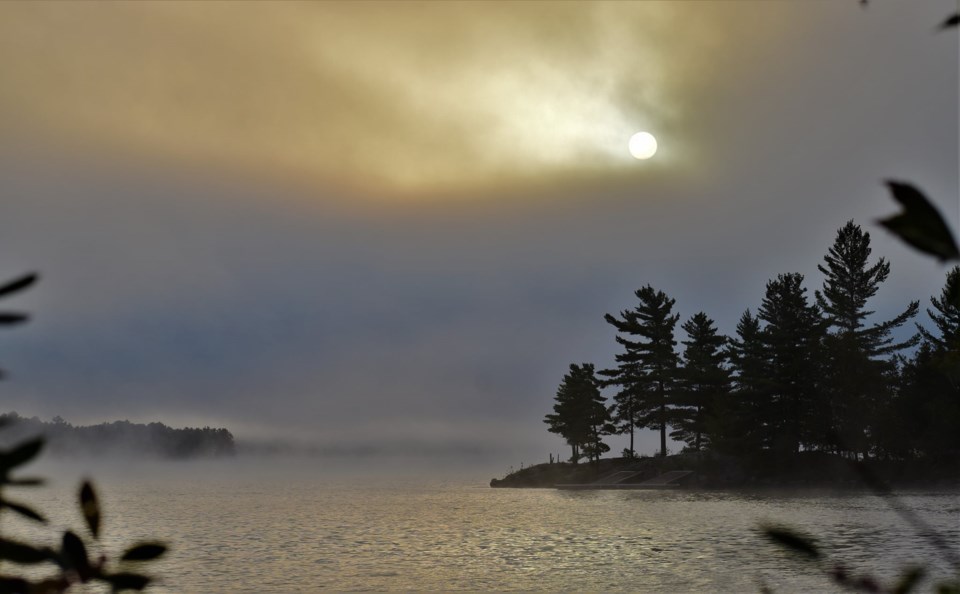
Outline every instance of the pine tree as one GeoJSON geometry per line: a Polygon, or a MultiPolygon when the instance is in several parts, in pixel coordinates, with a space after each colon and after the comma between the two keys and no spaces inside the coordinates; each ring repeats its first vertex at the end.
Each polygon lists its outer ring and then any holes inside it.
{"type": "Polygon", "coordinates": [[[572,448],[571,462],[577,463],[583,455],[594,461],[610,448],[602,442],[602,437],[611,433],[613,429],[610,419],[610,414],[599,388],[600,383],[596,377],[594,364],[585,363],[580,365],[571,364],[568,373],[564,375],[555,397],[554,413],[546,415],[544,422],[549,425],[549,431],[561,435],[572,448]]]}
{"type": "MultiPolygon", "coordinates": [[[[902,381],[894,402],[893,412],[895,416],[885,429],[892,430],[894,437],[901,437],[899,450],[913,456],[925,458],[941,468],[955,472],[960,471],[960,441],[957,436],[960,425],[960,385],[944,366],[942,352],[937,351],[934,344],[924,341],[912,356],[904,362],[901,375],[902,381]]],[[[884,435],[885,439],[890,442],[890,435],[884,435]]]]}
{"type": "MultiPolygon", "coordinates": [[[[641,382],[636,382],[630,385],[623,387],[613,396],[612,419],[617,434],[629,434],[629,446],[624,455],[630,457],[635,457],[635,429],[643,426],[643,418],[641,414],[640,404],[645,396],[646,385],[641,382]]],[[[598,374],[614,377],[618,370],[603,370],[598,374]]],[[[617,379],[604,381],[602,385],[616,385],[617,379]]]]}
{"type": "Polygon", "coordinates": [[[679,369],[677,387],[673,399],[673,425],[675,429],[670,437],[684,442],[695,451],[699,451],[708,444],[710,438],[708,434],[717,406],[729,391],[729,373],[725,366],[726,354],[724,350],[726,338],[718,333],[713,321],[704,312],[698,312],[681,326],[689,338],[684,341],[683,364],[679,369]]]}
{"type": "Polygon", "coordinates": [[[882,257],[870,266],[870,235],[849,220],[837,233],[835,240],[818,269],[825,277],[822,291],[816,291],[816,300],[831,330],[825,342],[828,360],[826,372],[826,393],[829,399],[827,431],[839,450],[865,456],[871,445],[871,422],[891,397],[888,387],[894,368],[890,355],[917,343],[918,336],[897,343],[891,333],[915,316],[919,306],[918,302],[911,302],[905,311],[891,320],[870,325],[866,320],[875,312],[866,310],[866,305],[889,275],[891,266],[882,257]]]}
{"type": "Polygon", "coordinates": [[[891,320],[867,326],[864,321],[875,312],[865,310],[867,301],[877,293],[880,284],[888,278],[891,266],[883,257],[870,267],[867,263],[871,253],[870,236],[851,220],[838,230],[835,240],[824,259],[826,266],[818,264],[818,270],[825,275],[823,291],[815,291],[816,301],[834,331],[833,335],[849,337],[866,356],[873,358],[894,353],[917,344],[916,337],[900,342],[895,342],[891,332],[904,324],[916,315],[919,305],[916,301],[910,303],[905,311],[891,320]]]}
{"type": "Polygon", "coordinates": [[[607,383],[621,386],[621,398],[618,402],[618,418],[625,419],[631,431],[631,450],[633,449],[633,428],[649,427],[659,430],[661,441],[660,456],[666,456],[666,441],[669,418],[669,400],[675,384],[678,357],[675,352],[674,328],[680,316],[671,312],[676,301],[648,285],[634,292],[640,302],[634,309],[621,311],[619,319],[607,313],[603,318],[618,331],[617,341],[625,350],[616,356],[617,368],[603,373],[611,378],[607,383]],[[620,402],[628,403],[626,412],[620,402]]]}
{"type": "Polygon", "coordinates": [[[960,385],[960,266],[954,266],[947,274],[946,281],[939,298],[933,297],[930,300],[935,310],[927,308],[927,312],[937,329],[937,335],[918,325],[917,330],[931,349],[931,362],[953,385],[960,385]]]}
{"type": "Polygon", "coordinates": [[[748,308],[741,316],[736,327],[736,337],[728,341],[727,356],[729,360],[732,374],[731,395],[721,402],[715,425],[715,439],[717,447],[723,451],[737,455],[747,455],[772,447],[775,422],[771,410],[769,392],[768,368],[760,321],[748,308]]]}
{"type": "Polygon", "coordinates": [[[918,324],[917,328],[922,337],[941,353],[952,352],[960,352],[960,266],[954,266],[947,274],[946,281],[939,298],[932,296],[930,300],[934,310],[927,308],[927,312],[937,329],[938,335],[933,334],[918,324]]]}
{"type": "Polygon", "coordinates": [[[888,426],[899,429],[904,441],[912,446],[911,451],[946,468],[956,469],[960,458],[960,441],[956,438],[960,423],[960,266],[954,266],[948,273],[939,297],[931,297],[932,309],[926,309],[936,329],[932,332],[917,324],[917,328],[924,340],[911,359],[904,360],[901,385],[896,399],[895,426],[892,421],[888,426]]]}
{"type": "Polygon", "coordinates": [[[820,372],[820,349],[824,326],[818,306],[808,303],[802,275],[798,273],[786,273],[767,283],[765,296],[759,309],[758,318],[765,323],[761,335],[767,362],[771,430],[776,439],[773,448],[782,453],[793,453],[799,451],[801,445],[815,440],[816,432],[814,422],[818,412],[818,383],[820,372]]]}

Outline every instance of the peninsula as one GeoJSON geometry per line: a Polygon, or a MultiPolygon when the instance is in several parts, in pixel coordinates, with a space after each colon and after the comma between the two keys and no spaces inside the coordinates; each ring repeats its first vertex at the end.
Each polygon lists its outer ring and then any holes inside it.
{"type": "Polygon", "coordinates": [[[960,465],[935,464],[897,460],[852,460],[820,452],[801,452],[789,457],[762,455],[747,459],[706,452],[677,454],[664,457],[606,458],[590,463],[553,462],[530,466],[491,480],[490,486],[496,488],[550,488],[592,485],[596,489],[633,488],[669,473],[677,479],[661,486],[702,489],[792,489],[805,488],[849,490],[871,488],[960,488],[960,465]]]}

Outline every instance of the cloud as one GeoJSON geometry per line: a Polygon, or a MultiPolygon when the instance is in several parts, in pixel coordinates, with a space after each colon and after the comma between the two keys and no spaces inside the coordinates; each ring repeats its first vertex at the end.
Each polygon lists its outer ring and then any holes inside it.
{"type": "Polygon", "coordinates": [[[0,107],[18,123],[19,133],[86,150],[166,156],[341,184],[381,195],[446,192],[563,177],[625,175],[638,167],[625,151],[626,141],[638,128],[663,133],[662,154],[645,169],[669,168],[684,160],[692,139],[684,126],[707,94],[741,76],[733,62],[745,54],[762,54],[789,22],[798,26],[799,12],[791,7],[686,5],[665,2],[540,5],[536,3],[313,4],[285,3],[227,5],[166,3],[7,4],[0,8],[0,107]],[[759,19],[762,29],[748,26],[759,19]]]}

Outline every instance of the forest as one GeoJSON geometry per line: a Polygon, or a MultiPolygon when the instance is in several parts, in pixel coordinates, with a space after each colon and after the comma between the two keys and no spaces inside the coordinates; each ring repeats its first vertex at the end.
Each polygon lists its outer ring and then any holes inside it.
{"type": "Polygon", "coordinates": [[[225,428],[172,428],[162,423],[156,422],[145,424],[117,421],[88,426],[74,426],[58,416],[50,422],[45,422],[36,417],[27,418],[12,412],[0,415],[0,426],[4,427],[4,441],[13,443],[40,435],[45,438],[49,452],[55,456],[94,455],[98,456],[107,455],[151,456],[165,458],[188,458],[232,455],[236,452],[233,435],[225,428]]]}
{"type": "Polygon", "coordinates": [[[821,452],[850,460],[921,460],[931,467],[948,467],[960,460],[960,385],[960,266],[949,269],[940,295],[929,298],[930,329],[915,322],[921,304],[914,300],[893,318],[876,322],[868,304],[890,275],[890,265],[883,257],[871,261],[870,235],[852,221],[841,227],[818,268],[823,278],[821,287],[808,294],[802,273],[783,273],[768,281],[759,307],[743,311],[733,336],[723,336],[707,313],[698,312],[682,322],[673,298],[649,285],[636,291],[636,307],[603,317],[615,330],[619,351],[612,366],[600,368],[591,363],[571,364],[557,391],[552,412],[543,419],[551,432],[561,435],[571,449],[571,461],[596,460],[610,449],[602,438],[616,434],[630,435],[630,445],[622,455],[635,458],[634,435],[639,428],[659,431],[661,457],[668,455],[667,437],[684,444],[684,452],[714,452],[748,460],[759,455],[781,460],[802,452],[821,452]]]}

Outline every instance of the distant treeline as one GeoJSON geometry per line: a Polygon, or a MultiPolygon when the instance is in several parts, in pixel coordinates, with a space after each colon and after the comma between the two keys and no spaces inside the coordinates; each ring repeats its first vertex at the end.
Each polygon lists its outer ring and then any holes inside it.
{"type": "Polygon", "coordinates": [[[175,429],[158,422],[145,424],[117,421],[88,426],[74,426],[57,416],[50,422],[43,421],[36,417],[27,418],[12,412],[0,415],[0,425],[5,426],[4,441],[15,443],[26,437],[40,435],[46,436],[48,450],[55,455],[143,455],[167,458],[188,458],[233,455],[235,451],[234,437],[227,429],[206,427],[175,429]]]}
{"type": "Polygon", "coordinates": [[[613,434],[630,434],[630,448],[623,453],[633,457],[633,431],[646,427],[660,432],[660,455],[666,455],[667,437],[686,443],[685,451],[712,451],[739,457],[788,458],[800,452],[822,452],[850,459],[917,460],[934,467],[957,465],[960,453],[960,266],[949,269],[941,295],[930,298],[928,311],[933,327],[910,324],[917,331],[893,333],[913,320],[919,310],[919,301],[910,302],[899,315],[884,321],[875,321],[867,305],[891,271],[883,257],[871,263],[870,235],[851,221],[841,228],[818,269],[824,277],[820,289],[808,295],[801,273],[784,273],[769,281],[758,308],[743,312],[732,338],[719,333],[712,319],[701,311],[679,325],[685,336],[678,342],[674,329],[680,320],[672,298],[648,285],[636,291],[638,306],[604,318],[616,331],[620,351],[613,366],[601,370],[589,363],[571,365],[557,392],[553,412],[545,417],[549,430],[562,436],[571,448],[573,462],[582,457],[596,460],[609,449],[602,437],[613,434]],[[613,389],[609,403],[603,389],[613,389]]]}

